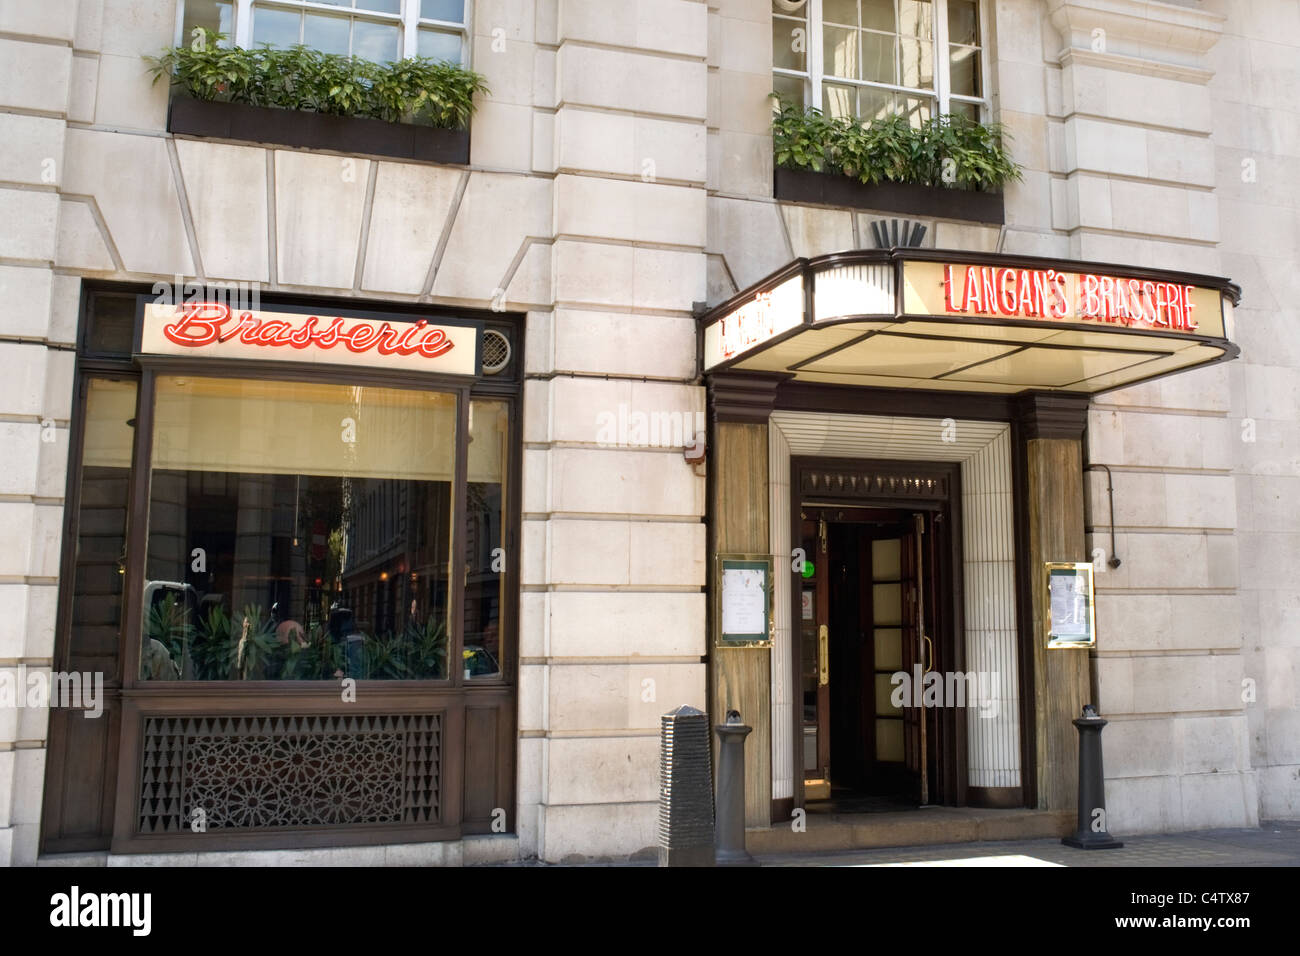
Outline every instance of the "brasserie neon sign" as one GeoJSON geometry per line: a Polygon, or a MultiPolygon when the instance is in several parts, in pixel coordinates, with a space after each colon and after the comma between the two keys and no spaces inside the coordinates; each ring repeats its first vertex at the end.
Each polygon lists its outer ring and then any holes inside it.
{"type": "Polygon", "coordinates": [[[205,301],[173,304],[147,303],[142,332],[142,351],[167,354],[200,354],[238,358],[269,358],[300,361],[337,362],[408,367],[432,362],[438,371],[473,375],[475,358],[475,329],[469,326],[435,324],[424,318],[409,322],[310,314],[232,309],[228,303],[205,301]]]}
{"type": "Polygon", "coordinates": [[[947,313],[1018,318],[1042,318],[1061,321],[1092,321],[1192,333],[1198,329],[1192,285],[1088,273],[1070,273],[1053,270],[943,265],[944,308],[947,313]]]}

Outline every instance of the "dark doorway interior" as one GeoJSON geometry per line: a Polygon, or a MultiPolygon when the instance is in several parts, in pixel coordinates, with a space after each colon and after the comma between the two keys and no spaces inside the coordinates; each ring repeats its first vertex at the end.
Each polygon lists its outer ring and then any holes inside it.
{"type": "Polygon", "coordinates": [[[944,768],[956,763],[950,751],[956,716],[920,706],[911,687],[926,673],[953,659],[954,639],[948,505],[928,502],[922,507],[857,507],[806,503],[800,507],[801,544],[813,567],[802,579],[800,599],[802,738],[805,802],[809,812],[881,812],[955,801],[944,768]]]}

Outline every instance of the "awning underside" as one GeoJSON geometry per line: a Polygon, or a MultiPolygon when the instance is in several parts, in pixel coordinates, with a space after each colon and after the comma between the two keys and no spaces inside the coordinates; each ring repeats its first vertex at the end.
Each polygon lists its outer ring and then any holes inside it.
{"type": "Polygon", "coordinates": [[[1133,331],[1095,331],[1070,328],[888,318],[855,320],[802,326],[787,336],[759,348],[730,367],[737,369],[791,373],[800,381],[892,388],[945,389],[1015,393],[1029,388],[1093,393],[1121,387],[1138,381],[1223,359],[1231,345],[1160,333],[1144,334],[1133,331]]]}

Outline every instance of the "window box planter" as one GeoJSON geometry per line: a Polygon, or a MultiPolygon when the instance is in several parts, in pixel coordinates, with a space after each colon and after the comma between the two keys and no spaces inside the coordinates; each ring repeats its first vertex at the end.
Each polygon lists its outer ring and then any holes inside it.
{"type": "Polygon", "coordinates": [[[866,209],[931,218],[953,219],[1000,225],[1004,223],[1004,201],[1002,192],[984,192],[891,182],[870,185],[837,173],[820,173],[804,169],[791,169],[776,167],[774,197],[779,200],[866,209]]]}
{"type": "Polygon", "coordinates": [[[195,99],[177,96],[170,103],[167,129],[174,134],[393,157],[445,164],[466,165],[469,161],[470,134],[468,129],[452,130],[419,125],[391,123],[369,118],[336,116],[320,113],[195,99]]]}

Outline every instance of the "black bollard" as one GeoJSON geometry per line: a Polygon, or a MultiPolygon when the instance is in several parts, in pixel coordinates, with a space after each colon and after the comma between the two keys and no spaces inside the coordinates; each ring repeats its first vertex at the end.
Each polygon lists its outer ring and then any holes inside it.
{"type": "Polygon", "coordinates": [[[714,826],[709,727],[707,714],[689,706],[681,706],[661,716],[661,769],[659,835],[659,866],[714,866],[714,826]]]}
{"type": "Polygon", "coordinates": [[[1101,730],[1109,722],[1099,717],[1092,704],[1084,706],[1082,718],[1072,721],[1079,732],[1078,803],[1077,829],[1075,834],[1061,839],[1064,845],[1084,849],[1102,849],[1123,847],[1123,843],[1113,838],[1108,832],[1105,811],[1104,780],[1102,756],[1101,730]]]}
{"type": "Polygon", "coordinates": [[[720,866],[758,866],[757,862],[748,853],[745,846],[745,798],[744,743],[752,728],[741,723],[739,712],[732,710],[727,712],[726,723],[714,727],[720,738],[718,780],[717,785],[716,864],[720,866]]]}

